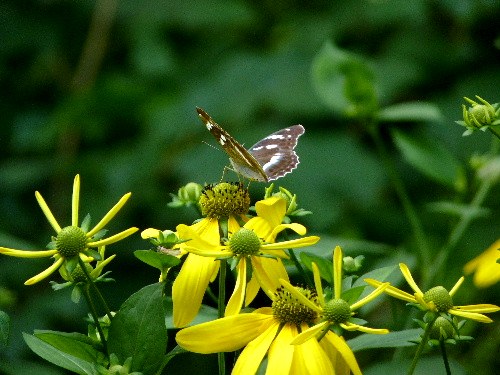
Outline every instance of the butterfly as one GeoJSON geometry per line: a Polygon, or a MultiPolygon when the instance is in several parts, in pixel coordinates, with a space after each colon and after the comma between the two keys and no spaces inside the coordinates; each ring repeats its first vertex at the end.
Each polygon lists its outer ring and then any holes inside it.
{"type": "Polygon", "coordinates": [[[227,132],[222,128],[202,109],[198,107],[196,109],[200,118],[210,132],[228,155],[232,166],[235,172],[251,180],[266,182],[278,179],[295,169],[299,163],[299,159],[294,150],[297,144],[299,137],[306,131],[302,125],[294,125],[280,130],[264,138],[247,150],[244,146],[237,141],[227,132]]]}

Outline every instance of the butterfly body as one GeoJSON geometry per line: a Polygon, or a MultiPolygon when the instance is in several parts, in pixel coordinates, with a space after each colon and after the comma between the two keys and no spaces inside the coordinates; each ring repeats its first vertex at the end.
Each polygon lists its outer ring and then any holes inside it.
{"type": "Polygon", "coordinates": [[[199,116],[210,132],[228,155],[233,169],[239,174],[248,179],[266,182],[278,179],[296,168],[299,163],[299,159],[294,149],[297,144],[298,138],[306,131],[302,125],[296,125],[282,129],[266,137],[247,150],[246,148],[237,141],[221,127],[203,110],[197,107],[197,111],[199,116]]]}

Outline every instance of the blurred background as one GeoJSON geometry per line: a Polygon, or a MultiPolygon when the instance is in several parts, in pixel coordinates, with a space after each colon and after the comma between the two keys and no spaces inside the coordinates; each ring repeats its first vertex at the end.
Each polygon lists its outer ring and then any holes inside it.
{"type": "MultiPolygon", "coordinates": [[[[300,206],[315,213],[303,219],[310,232],[332,240],[327,244],[342,243],[350,256],[364,253],[362,246],[348,246],[350,240],[380,244],[379,251],[368,255],[365,271],[379,266],[412,261],[408,223],[363,123],[351,120],[324,103],[316,91],[313,78],[315,60],[328,43],[358,56],[371,68],[379,107],[410,101],[432,102],[440,109],[440,121],[396,124],[402,132],[424,134],[446,148],[463,167],[467,184],[459,193],[430,179],[407,164],[387,136],[386,140],[433,244],[443,245],[452,222],[449,217],[428,211],[425,204],[443,199],[469,200],[475,190],[468,164],[471,154],[489,151],[492,136],[486,132],[463,138],[464,129],[453,122],[462,118],[462,97],[479,95],[492,103],[500,100],[500,3],[495,0],[393,0],[291,1],[197,0],[4,1],[0,3],[0,246],[24,249],[44,249],[53,233],[34,197],[35,189],[42,194],[61,226],[70,225],[72,180],[77,173],[81,176],[81,217],[90,212],[94,224],[129,190],[133,196],[108,227],[111,235],[131,226],[169,229],[197,218],[195,211],[169,209],[170,194],[188,182],[210,183],[219,181],[228,156],[203,142],[218,146],[197,117],[195,107],[200,106],[237,139],[248,147],[270,133],[298,122],[307,128],[297,148],[301,163],[296,170],[278,182],[298,195],[300,206]]],[[[21,374],[63,374],[57,368],[38,359],[23,342],[21,332],[31,333],[35,328],[86,332],[86,305],[69,302],[70,289],[53,293],[47,281],[27,288],[22,282],[48,266],[48,259],[30,260],[0,257],[0,308],[13,318],[9,345],[0,351],[1,372],[21,374]]],[[[135,260],[132,251],[147,247],[138,234],[109,248],[109,252],[119,254],[110,267],[117,284],[104,287],[113,309],[117,309],[129,294],[158,279],[157,272],[135,260]]],[[[475,221],[449,262],[443,285],[449,289],[462,274],[462,266],[500,237],[499,186],[492,189],[485,204],[491,214],[475,221]]],[[[457,347],[451,355],[463,373],[493,375],[500,364],[498,357],[500,330],[497,322],[486,327],[469,326],[477,341],[457,347]]],[[[456,304],[499,303],[499,285],[478,291],[468,278],[456,304]]],[[[374,352],[360,354],[362,369],[375,363],[374,352]]],[[[262,197],[264,184],[252,183],[253,199],[262,197]]],[[[390,360],[390,350],[376,356],[390,360]]],[[[226,179],[238,179],[228,171],[226,179]]]]}

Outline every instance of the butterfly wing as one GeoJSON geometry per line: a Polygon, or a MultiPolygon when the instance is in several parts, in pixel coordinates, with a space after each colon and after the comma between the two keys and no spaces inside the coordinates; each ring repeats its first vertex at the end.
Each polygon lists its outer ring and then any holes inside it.
{"type": "Polygon", "coordinates": [[[254,180],[267,182],[268,180],[267,176],[262,167],[252,154],[248,151],[228,133],[221,127],[201,108],[197,107],[196,109],[200,118],[203,122],[209,131],[214,137],[228,155],[231,163],[235,171],[246,178],[254,180]]]}
{"type": "Polygon", "coordinates": [[[302,125],[296,125],[282,129],[266,137],[251,147],[248,151],[252,155],[262,168],[269,181],[275,180],[282,177],[296,168],[299,163],[299,159],[294,150],[297,144],[299,137],[306,131],[302,125]]]}

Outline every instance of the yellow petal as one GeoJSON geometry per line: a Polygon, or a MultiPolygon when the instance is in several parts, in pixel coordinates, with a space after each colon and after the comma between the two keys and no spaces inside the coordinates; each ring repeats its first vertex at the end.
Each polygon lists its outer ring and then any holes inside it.
{"type": "Polygon", "coordinates": [[[280,277],[282,279],[288,280],[288,275],[284,266],[280,259],[276,259],[261,257],[251,257],[251,262],[253,271],[253,275],[256,277],[257,281],[263,290],[267,295],[271,291],[273,295],[268,297],[272,298],[274,297],[274,291],[281,285],[279,281],[280,277]]]}
{"type": "Polygon", "coordinates": [[[301,293],[293,286],[287,281],[283,279],[279,279],[280,284],[288,290],[299,302],[308,307],[314,311],[321,313],[323,310],[301,293]]]}
{"type": "Polygon", "coordinates": [[[105,246],[119,241],[129,236],[138,231],[138,227],[133,227],[128,229],[114,235],[107,238],[92,242],[90,242],[86,245],[89,247],[96,247],[105,246]]]}
{"type": "Polygon", "coordinates": [[[208,353],[227,352],[238,350],[263,333],[272,325],[277,330],[277,326],[272,315],[256,313],[234,315],[182,329],[176,334],[176,340],[179,345],[187,350],[197,353],[208,354],[208,353]]]}
{"type": "Polygon", "coordinates": [[[340,354],[351,370],[354,375],[362,375],[361,371],[354,355],[354,354],[343,338],[338,336],[334,332],[328,331],[324,338],[325,342],[325,345],[331,344],[340,354]]]}
{"type": "Polygon", "coordinates": [[[260,238],[262,238],[266,240],[270,235],[272,232],[273,228],[270,223],[266,220],[260,217],[254,217],[245,223],[244,228],[254,231],[258,236],[260,238]]]}
{"type": "Polygon", "coordinates": [[[257,215],[262,218],[269,222],[273,228],[282,223],[284,217],[286,213],[286,202],[283,198],[275,197],[271,197],[257,202],[256,202],[255,206],[257,215]]]}
{"type": "Polygon", "coordinates": [[[468,319],[473,320],[484,323],[491,323],[494,321],[485,315],[473,312],[470,312],[453,309],[449,309],[448,312],[454,315],[462,317],[468,319]]]}
{"type": "Polygon", "coordinates": [[[491,313],[496,312],[500,310],[500,307],[492,304],[478,304],[474,305],[470,305],[454,306],[453,309],[456,310],[472,312],[485,313],[491,313]]]}
{"type": "Polygon", "coordinates": [[[312,268],[315,287],[317,294],[318,301],[320,306],[324,306],[325,304],[324,296],[322,286],[320,273],[319,269],[316,264],[316,263],[312,262],[312,268]]]}
{"type": "Polygon", "coordinates": [[[450,291],[449,294],[451,296],[453,296],[457,291],[462,284],[465,279],[463,276],[456,282],[456,283],[450,291]]]}
{"type": "Polygon", "coordinates": [[[38,274],[34,276],[28,280],[23,284],[27,285],[31,285],[36,283],[42,280],[50,275],[54,272],[61,266],[64,261],[64,258],[60,257],[62,258],[57,259],[50,267],[38,274]]]}
{"type": "Polygon", "coordinates": [[[141,236],[143,239],[154,238],[159,238],[159,235],[162,231],[158,229],[152,228],[147,228],[141,232],[141,236]]]}
{"type": "Polygon", "coordinates": [[[376,289],[362,299],[351,305],[351,311],[357,310],[359,308],[369,302],[373,300],[379,295],[383,293],[385,289],[390,286],[390,283],[386,282],[377,287],[376,289]]]}
{"type": "Polygon", "coordinates": [[[72,200],[72,226],[78,226],[79,214],[79,208],[80,186],[80,176],[77,174],[74,179],[73,189],[72,200]]]}
{"type": "Polygon", "coordinates": [[[245,300],[244,305],[247,306],[252,302],[257,295],[258,291],[260,290],[260,286],[254,274],[252,274],[252,276],[250,280],[247,284],[247,286],[245,296],[245,300]]]}
{"type": "Polygon", "coordinates": [[[231,215],[228,219],[228,233],[232,234],[237,232],[240,228],[239,222],[238,221],[235,217],[231,215]]]}
{"type": "Polygon", "coordinates": [[[365,333],[376,334],[385,334],[389,333],[389,330],[385,329],[379,329],[371,328],[347,322],[348,323],[341,323],[340,326],[345,329],[349,331],[360,331],[365,333]]]}
{"type": "MultiPolygon", "coordinates": [[[[388,286],[384,291],[385,293],[390,295],[394,297],[411,303],[415,303],[417,302],[415,296],[401,290],[392,286],[388,286]]],[[[384,284],[384,283],[374,279],[372,279],[368,278],[363,280],[369,285],[376,288],[384,284]]]]}
{"type": "Polygon", "coordinates": [[[272,317],[272,324],[267,323],[267,329],[249,343],[241,353],[232,371],[232,375],[255,375],[255,374],[277,333],[279,325],[272,317]]]}
{"type": "Polygon", "coordinates": [[[297,333],[296,327],[286,324],[277,335],[269,349],[268,358],[268,362],[266,370],[266,374],[287,375],[289,374],[294,354],[294,346],[290,344],[293,338],[297,333]]]}
{"type": "Polygon", "coordinates": [[[304,237],[292,240],[273,243],[265,244],[261,245],[262,250],[268,251],[271,250],[276,250],[292,248],[298,248],[310,246],[316,244],[321,238],[317,236],[307,236],[309,237],[304,237]]]}
{"type": "Polygon", "coordinates": [[[50,209],[41,195],[37,190],[35,194],[36,199],[39,205],[50,224],[56,232],[57,233],[61,232],[61,228],[57,221],[53,215],[50,209]]]}
{"type": "Polygon", "coordinates": [[[129,193],[125,194],[106,214],[96,226],[87,233],[87,237],[90,238],[100,230],[103,229],[106,224],[115,216],[131,196],[131,195],[130,191],[129,193]]]}
{"type": "Polygon", "coordinates": [[[36,250],[32,251],[28,250],[18,250],[9,248],[1,247],[0,248],[0,254],[3,254],[9,256],[24,258],[34,258],[49,257],[56,254],[58,250],[36,250]]]}
{"type": "Polygon", "coordinates": [[[195,254],[189,254],[172,286],[173,314],[174,325],[177,327],[182,327],[190,323],[198,313],[202,300],[210,279],[213,273],[215,268],[219,266],[219,262],[215,261],[211,258],[202,257],[195,254]]]}
{"type": "Polygon", "coordinates": [[[343,260],[342,253],[340,246],[336,246],[334,250],[333,257],[333,265],[334,287],[334,298],[339,299],[341,298],[342,278],[342,264],[343,260]]]}
{"type": "Polygon", "coordinates": [[[464,273],[469,274],[475,271],[473,282],[477,287],[484,288],[492,285],[500,281],[500,264],[496,262],[500,257],[500,239],[491,245],[491,246],[478,256],[467,263],[464,267],[464,273]]]}
{"type": "Polygon", "coordinates": [[[415,282],[407,265],[403,263],[398,264],[402,273],[407,282],[415,293],[418,293],[423,295],[423,293],[415,282]]]}
{"type": "Polygon", "coordinates": [[[234,290],[226,306],[225,312],[225,316],[234,315],[239,313],[241,309],[244,302],[245,297],[246,283],[246,272],[247,274],[246,258],[241,258],[237,266],[237,278],[234,290]]]}
{"type": "Polygon", "coordinates": [[[330,359],[320,345],[314,338],[294,347],[294,355],[291,374],[301,375],[304,374],[308,374],[312,375],[321,374],[334,375],[334,370],[333,365],[330,359]]]}
{"type": "Polygon", "coordinates": [[[290,229],[302,236],[306,234],[307,230],[306,230],[305,226],[302,225],[297,223],[293,223],[289,224],[281,224],[273,228],[273,229],[270,235],[266,238],[265,239],[266,242],[274,242],[278,234],[282,231],[286,229],[290,229]]]}
{"type": "Polygon", "coordinates": [[[303,331],[294,338],[291,342],[292,345],[300,345],[314,337],[322,331],[328,327],[329,323],[328,321],[324,321],[309,328],[303,331]]]}

